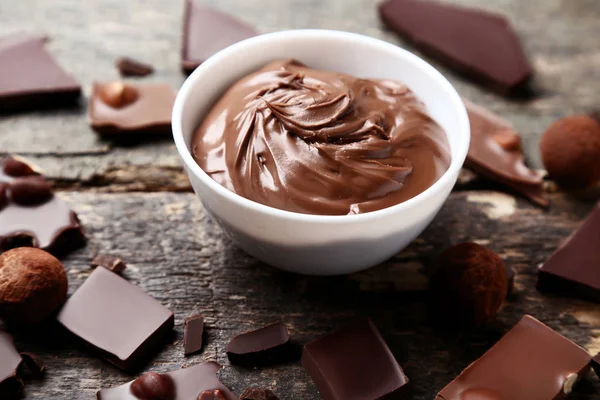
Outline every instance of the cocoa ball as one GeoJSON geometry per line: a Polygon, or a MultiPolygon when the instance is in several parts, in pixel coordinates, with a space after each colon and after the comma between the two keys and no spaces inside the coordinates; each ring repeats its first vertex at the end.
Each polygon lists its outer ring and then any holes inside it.
{"type": "Polygon", "coordinates": [[[568,116],[559,120],[550,125],[541,139],[540,148],[543,162],[550,177],[560,185],[568,189],[586,189],[600,182],[600,122],[589,116],[584,115],[568,116]]]}
{"type": "Polygon", "coordinates": [[[43,321],[55,312],[66,301],[68,284],[66,273],[60,261],[45,251],[35,248],[23,247],[7,251],[0,255],[0,318],[10,324],[33,324],[43,321]]]}
{"type": "Polygon", "coordinates": [[[508,281],[507,270],[501,258],[494,252],[478,244],[470,242],[456,245],[443,252],[437,259],[434,272],[430,279],[430,287],[434,309],[438,319],[446,323],[450,323],[454,325],[479,325],[494,317],[508,294],[508,281]]]}
{"type": "Polygon", "coordinates": [[[175,396],[175,388],[172,379],[167,375],[154,372],[148,372],[137,379],[133,382],[130,389],[132,394],[140,400],[172,400],[175,396]]]}

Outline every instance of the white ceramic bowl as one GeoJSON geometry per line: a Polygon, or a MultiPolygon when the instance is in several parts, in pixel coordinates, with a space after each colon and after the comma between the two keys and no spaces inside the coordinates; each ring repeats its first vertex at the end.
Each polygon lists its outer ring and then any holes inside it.
{"type": "Polygon", "coordinates": [[[347,274],[377,265],[399,252],[418,236],[433,219],[448,196],[455,183],[469,147],[470,131],[468,117],[460,97],[448,81],[435,69],[417,56],[392,44],[358,34],[325,30],[296,30],[266,34],[237,43],[217,53],[198,67],[185,82],[177,95],[172,118],[174,140],[192,185],[207,211],[221,226],[234,243],[251,255],[275,267],[302,274],[321,275],[347,274]],[[190,144],[193,133],[203,117],[227,88],[240,78],[273,60],[295,58],[311,67],[342,72],[365,78],[386,78],[401,81],[414,91],[425,104],[428,112],[445,130],[449,138],[452,160],[449,169],[435,184],[414,198],[389,208],[365,214],[342,216],[319,216],[283,211],[248,200],[224,188],[209,177],[194,160],[190,152],[190,144]]]}

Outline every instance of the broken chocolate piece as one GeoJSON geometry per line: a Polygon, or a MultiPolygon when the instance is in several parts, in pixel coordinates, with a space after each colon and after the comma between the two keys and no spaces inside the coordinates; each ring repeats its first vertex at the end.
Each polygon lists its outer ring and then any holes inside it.
{"type": "Polygon", "coordinates": [[[126,77],[130,76],[139,77],[144,77],[153,73],[154,69],[151,65],[137,61],[131,58],[127,57],[122,57],[117,60],[116,66],[119,71],[121,76],[126,77]]]}
{"type": "Polygon", "coordinates": [[[165,337],[172,330],[174,323],[174,315],[161,304],[138,287],[131,284],[116,274],[104,268],[97,268],[73,295],[68,299],[57,318],[60,323],[104,358],[118,367],[128,371],[138,368],[140,364],[155,353],[156,349],[162,345],[165,337]]]}
{"type": "Polygon", "coordinates": [[[23,388],[23,383],[18,374],[18,368],[22,361],[21,357],[15,348],[12,338],[9,334],[1,330],[0,331],[0,399],[5,399],[10,400],[19,398],[23,388]]]}
{"type": "Polygon", "coordinates": [[[469,366],[439,393],[436,399],[441,400],[492,399],[557,399],[566,397],[571,391],[574,384],[589,370],[591,357],[586,351],[530,316],[526,316],[495,345],[480,358],[469,366]]]}
{"type": "Polygon", "coordinates": [[[292,350],[288,331],[286,327],[283,323],[279,322],[256,330],[243,333],[234,337],[229,343],[226,348],[227,355],[232,364],[247,366],[260,366],[289,361],[292,354],[292,350]]]}
{"type": "Polygon", "coordinates": [[[543,291],[552,291],[589,300],[600,303],[600,275],[599,271],[600,261],[600,209],[599,202],[578,230],[565,241],[560,246],[541,267],[538,271],[538,277],[537,288],[543,291]]]}
{"type": "Polygon", "coordinates": [[[73,78],[62,69],[45,49],[46,38],[33,36],[13,35],[6,37],[0,38],[0,68],[3,78],[0,82],[0,114],[25,111],[46,108],[54,108],[76,104],[81,92],[81,87],[73,78]]]}
{"type": "Polygon", "coordinates": [[[260,388],[246,388],[240,397],[240,400],[280,400],[271,390],[260,388]]]}
{"type": "Polygon", "coordinates": [[[361,319],[348,326],[305,345],[302,357],[302,364],[319,390],[323,400],[373,400],[399,396],[407,387],[408,379],[375,326],[370,319],[361,319]]]}
{"type": "Polygon", "coordinates": [[[184,354],[186,356],[201,350],[203,343],[204,321],[204,316],[200,314],[185,318],[184,343],[184,354]]]}
{"type": "Polygon", "coordinates": [[[425,53],[444,62],[450,67],[493,90],[505,95],[518,94],[528,82],[532,74],[532,69],[525,56],[519,40],[506,19],[497,14],[425,0],[388,0],[380,5],[379,10],[382,21],[387,27],[410,41],[425,53]]]}
{"type": "MultiPolygon", "coordinates": [[[[223,400],[239,400],[235,395],[220,382],[216,374],[220,368],[220,365],[214,362],[209,362],[170,372],[162,375],[171,378],[174,385],[175,391],[175,395],[172,400],[197,400],[200,394],[206,391],[210,392],[219,391],[223,397],[223,400]]],[[[97,392],[97,400],[141,400],[132,394],[131,388],[134,381],[122,385],[117,387],[107,389],[103,389],[97,392]]]]}
{"type": "Polygon", "coordinates": [[[506,146],[501,145],[509,135],[508,131],[513,133],[510,141],[515,142],[514,135],[518,136],[512,129],[512,125],[507,121],[480,106],[463,99],[469,117],[471,128],[471,141],[465,165],[472,170],[486,178],[497,182],[509,188],[525,197],[535,204],[545,208],[549,204],[542,187],[542,174],[531,170],[525,166],[523,154],[519,146],[514,145],[506,146]],[[503,136],[500,140],[498,135],[503,136]]]}
{"type": "Polygon", "coordinates": [[[194,0],[186,0],[184,15],[183,42],[181,59],[182,70],[187,73],[191,72],[199,65],[211,56],[221,50],[231,45],[240,41],[257,35],[256,31],[248,25],[231,16],[201,4],[194,0]]]}
{"type": "Polygon", "coordinates": [[[22,362],[19,368],[19,375],[23,376],[28,374],[34,377],[38,378],[44,375],[46,367],[45,364],[39,357],[32,353],[26,352],[20,353],[23,362],[22,362]]]}
{"type": "Polygon", "coordinates": [[[57,256],[63,255],[80,247],[85,243],[85,234],[77,216],[62,199],[52,193],[42,177],[32,176],[29,168],[15,167],[15,159],[10,157],[0,161],[0,184],[4,189],[0,188],[0,253],[16,247],[38,247],[57,256]],[[23,172],[24,176],[16,175],[23,172]]]}
{"type": "Polygon", "coordinates": [[[91,261],[91,267],[93,268],[102,267],[106,268],[115,273],[120,274],[126,269],[126,265],[124,261],[119,258],[111,256],[105,255],[98,255],[91,261]]]}
{"type": "Polygon", "coordinates": [[[170,86],[165,84],[148,84],[144,85],[116,82],[110,83],[94,83],[89,103],[89,117],[91,127],[101,135],[109,137],[122,137],[128,135],[143,136],[160,135],[169,135],[171,131],[171,114],[176,94],[170,86]]]}

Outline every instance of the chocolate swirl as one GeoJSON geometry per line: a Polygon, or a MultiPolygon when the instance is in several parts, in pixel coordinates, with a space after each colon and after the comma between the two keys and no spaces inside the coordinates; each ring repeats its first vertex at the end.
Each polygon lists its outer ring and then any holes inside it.
{"type": "Polygon", "coordinates": [[[422,104],[406,86],[396,81],[359,79],[345,74],[312,69],[292,60],[273,62],[234,84],[217,102],[198,128],[193,138],[193,155],[200,166],[217,182],[232,191],[251,200],[280,209],[308,214],[339,215],[369,212],[398,204],[423,192],[441,177],[451,163],[446,134],[426,113],[422,104]]]}

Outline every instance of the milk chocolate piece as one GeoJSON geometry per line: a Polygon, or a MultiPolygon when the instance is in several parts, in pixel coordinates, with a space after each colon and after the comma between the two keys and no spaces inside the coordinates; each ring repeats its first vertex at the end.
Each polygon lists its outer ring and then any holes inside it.
{"type": "Polygon", "coordinates": [[[525,86],[532,74],[532,69],[525,56],[519,40],[506,19],[497,14],[425,0],[388,0],[380,5],[379,10],[381,18],[386,26],[411,42],[425,53],[444,62],[450,67],[500,93],[507,95],[517,94],[525,86]]]}
{"type": "Polygon", "coordinates": [[[0,399],[12,400],[20,397],[23,387],[23,383],[18,374],[18,369],[22,361],[21,357],[14,346],[12,338],[9,334],[1,330],[0,331],[0,399]]]}
{"type": "MultiPolygon", "coordinates": [[[[219,391],[223,397],[223,400],[239,400],[235,395],[220,382],[216,374],[220,367],[220,365],[214,362],[209,362],[170,372],[163,374],[170,378],[174,385],[175,391],[175,395],[172,400],[196,400],[205,391],[219,391]]],[[[107,389],[103,389],[97,392],[97,400],[141,400],[132,394],[131,387],[134,381],[133,381],[117,387],[107,389]]]]}
{"type": "Polygon", "coordinates": [[[47,183],[40,177],[35,175],[32,168],[16,158],[9,157],[0,161],[0,252],[6,251],[12,248],[25,246],[38,247],[57,256],[63,255],[82,246],[85,242],[85,235],[82,227],[76,215],[65,202],[51,192],[47,183]]]}
{"type": "Polygon", "coordinates": [[[118,59],[116,65],[122,77],[126,77],[130,76],[137,77],[144,77],[149,75],[153,73],[154,69],[151,65],[144,63],[138,61],[128,57],[123,57],[118,59]]]}
{"type": "Polygon", "coordinates": [[[377,329],[369,318],[356,321],[350,325],[305,345],[302,357],[302,364],[319,390],[323,400],[371,400],[400,397],[407,387],[408,379],[399,365],[377,329]]]}
{"type": "Polygon", "coordinates": [[[509,188],[528,199],[535,204],[545,208],[549,204],[542,187],[542,174],[531,170],[525,166],[523,154],[519,146],[505,145],[513,140],[507,141],[507,131],[513,134],[513,138],[518,136],[512,129],[512,125],[507,121],[480,106],[463,99],[469,117],[471,128],[471,141],[465,165],[472,170],[486,178],[497,182],[509,188]]]}
{"type": "Polygon", "coordinates": [[[0,70],[2,74],[0,81],[0,114],[33,110],[37,109],[62,107],[76,104],[81,92],[80,84],[72,77],[62,69],[45,49],[46,37],[36,36],[13,35],[6,37],[0,38],[0,70]]]}
{"type": "Polygon", "coordinates": [[[586,299],[600,303],[600,203],[598,203],[578,230],[565,241],[558,248],[542,266],[538,271],[538,279],[537,288],[544,291],[550,291],[586,299]]]}
{"type": "Polygon", "coordinates": [[[258,35],[254,29],[240,20],[204,5],[194,0],[186,0],[184,15],[183,40],[181,59],[182,70],[187,73],[191,72],[199,65],[215,53],[237,42],[258,35]]]}
{"type": "Polygon", "coordinates": [[[117,138],[128,136],[143,137],[155,135],[162,135],[166,136],[171,134],[171,114],[176,94],[170,86],[165,84],[136,84],[117,82],[109,83],[94,83],[89,103],[89,118],[91,127],[102,136],[117,138]]]}
{"type": "Polygon", "coordinates": [[[200,314],[189,317],[185,319],[184,342],[184,355],[189,355],[199,351],[202,349],[203,342],[204,324],[204,316],[200,314]]]}
{"type": "Polygon", "coordinates": [[[437,395],[436,400],[503,399],[563,399],[570,393],[574,384],[589,370],[591,357],[586,351],[530,316],[526,316],[496,344],[480,358],[469,366],[437,395]]]}
{"type": "Polygon", "coordinates": [[[102,267],[106,268],[115,273],[119,274],[123,272],[126,268],[125,262],[119,258],[107,255],[98,255],[91,261],[91,267],[93,268],[102,267]]]}
{"type": "Polygon", "coordinates": [[[243,333],[234,337],[229,343],[226,348],[227,356],[232,364],[247,366],[262,366],[282,362],[289,361],[293,354],[293,350],[290,339],[286,326],[280,322],[256,330],[243,333]]]}
{"type": "Polygon", "coordinates": [[[140,364],[154,354],[163,343],[166,335],[172,330],[174,323],[174,315],[157,301],[148,295],[140,288],[131,284],[116,274],[104,268],[97,268],[71,297],[67,301],[57,317],[60,323],[104,358],[118,367],[128,371],[138,368],[140,364]]]}
{"type": "Polygon", "coordinates": [[[271,390],[260,388],[246,388],[240,397],[240,400],[280,400],[271,390]]]}

